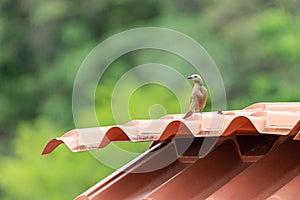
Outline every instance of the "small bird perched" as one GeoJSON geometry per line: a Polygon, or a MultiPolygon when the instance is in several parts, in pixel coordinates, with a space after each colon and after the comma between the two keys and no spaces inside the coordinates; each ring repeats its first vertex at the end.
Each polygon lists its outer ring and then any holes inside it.
{"type": "Polygon", "coordinates": [[[196,111],[200,111],[202,115],[202,110],[203,110],[206,104],[208,93],[207,89],[205,88],[204,83],[201,77],[197,74],[194,74],[188,77],[188,79],[190,79],[194,81],[194,86],[190,99],[190,106],[189,111],[185,114],[186,115],[182,118],[185,119],[189,117],[196,111]]]}

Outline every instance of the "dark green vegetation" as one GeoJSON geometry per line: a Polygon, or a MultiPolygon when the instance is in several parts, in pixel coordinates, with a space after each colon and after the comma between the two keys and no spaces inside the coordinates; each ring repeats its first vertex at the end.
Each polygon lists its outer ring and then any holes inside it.
{"type": "MultiPolygon", "coordinates": [[[[100,42],[114,34],[131,28],[149,26],[158,26],[178,30],[190,36],[202,44],[212,57],[221,71],[227,92],[227,105],[229,109],[240,109],[252,103],[264,101],[299,101],[300,28],[300,3],[296,0],[265,0],[243,1],[235,0],[213,1],[206,0],[198,1],[154,1],[150,0],[142,1],[115,0],[105,1],[92,1],[1,0],[0,5],[0,155],[0,199],[71,199],[91,186],[113,170],[101,164],[89,153],[71,153],[64,145],[52,154],[44,157],[40,156],[41,150],[49,139],[60,135],[74,127],[72,115],[72,89],[77,70],[88,53],[100,42]]],[[[134,93],[128,105],[133,118],[149,118],[148,109],[154,104],[163,104],[167,113],[180,113],[176,97],[170,92],[161,87],[148,85],[134,93]],[[147,94],[146,98],[142,94],[147,94]]],[[[163,63],[172,66],[179,66],[183,61],[177,58],[165,59],[171,55],[160,56],[162,52],[146,51],[121,57],[112,66],[105,77],[112,77],[116,80],[132,66],[149,62],[163,63]]],[[[107,78],[100,83],[96,96],[96,110],[102,125],[115,124],[110,107],[110,97],[115,81],[107,78]]],[[[143,151],[146,145],[120,144],[121,148],[137,152],[143,151]]],[[[150,117],[159,118],[161,109],[152,106],[150,117]]]]}

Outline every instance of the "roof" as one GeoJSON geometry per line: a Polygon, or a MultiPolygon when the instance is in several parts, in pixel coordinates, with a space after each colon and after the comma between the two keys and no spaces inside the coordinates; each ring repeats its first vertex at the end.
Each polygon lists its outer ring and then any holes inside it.
{"type": "Polygon", "coordinates": [[[80,151],[101,148],[114,141],[155,141],[150,149],[88,190],[76,198],[77,200],[120,199],[143,199],[147,200],[164,199],[207,199],[211,200],[226,199],[295,199],[300,193],[299,187],[300,179],[300,103],[258,103],[241,110],[225,111],[221,114],[211,112],[196,114],[184,121],[181,114],[165,116],[157,120],[134,120],[124,125],[73,130],[58,138],[51,140],[44,149],[43,154],[49,153],[64,142],[72,151],[80,151]],[[215,141],[214,146],[208,155],[201,157],[198,153],[207,140],[215,141]],[[152,171],[146,169],[156,163],[160,163],[166,158],[172,161],[168,165],[152,171]],[[192,141],[187,149],[182,149],[181,144],[187,140],[192,141]],[[217,127],[213,124],[217,121],[217,127]]]}
{"type": "Polygon", "coordinates": [[[183,115],[181,114],[167,115],[159,119],[153,120],[134,120],[123,125],[79,129],[75,129],[68,132],[61,137],[52,139],[46,146],[42,154],[47,154],[52,152],[60,144],[65,143],[73,152],[90,150],[104,147],[111,142],[118,141],[131,141],[135,142],[146,141],[162,141],[174,137],[187,137],[191,136],[198,137],[215,136],[242,135],[246,132],[247,135],[269,134],[284,135],[297,135],[293,138],[300,141],[300,133],[298,133],[300,125],[299,121],[300,111],[300,103],[258,103],[247,107],[242,110],[224,111],[222,115],[215,112],[207,112],[202,114],[198,113],[187,119],[182,119],[183,115]],[[216,124],[217,127],[213,127],[212,123],[216,124]]]}
{"type": "MultiPolygon", "coordinates": [[[[207,156],[202,159],[196,156],[186,155],[181,156],[169,165],[161,169],[149,172],[141,173],[136,173],[152,163],[156,163],[161,161],[161,154],[167,154],[171,157],[176,157],[177,146],[173,141],[167,144],[161,143],[151,149],[151,150],[123,168],[118,170],[76,198],[76,200],[92,200],[105,199],[114,200],[123,199],[127,200],[138,199],[152,200],[161,199],[172,199],[176,200],[187,199],[205,199],[210,200],[229,199],[233,200],[248,199],[295,199],[300,193],[299,187],[300,173],[300,151],[299,142],[294,140],[290,137],[282,136],[285,138],[277,143],[275,148],[258,160],[254,162],[246,162],[242,160],[234,139],[227,139],[220,143],[207,156]],[[194,157],[193,161],[190,157],[194,157]]],[[[192,145],[191,148],[196,148],[197,145],[192,145]]]]}

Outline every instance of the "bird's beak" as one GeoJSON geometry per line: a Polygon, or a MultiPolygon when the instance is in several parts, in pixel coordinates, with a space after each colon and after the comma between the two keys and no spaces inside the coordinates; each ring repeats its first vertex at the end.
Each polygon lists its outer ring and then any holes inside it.
{"type": "Polygon", "coordinates": [[[192,76],[188,76],[187,79],[193,79],[193,77],[192,76]]]}

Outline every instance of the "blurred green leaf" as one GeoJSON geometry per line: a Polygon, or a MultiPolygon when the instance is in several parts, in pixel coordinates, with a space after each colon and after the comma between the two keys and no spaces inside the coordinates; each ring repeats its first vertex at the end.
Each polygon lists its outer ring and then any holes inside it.
{"type": "Polygon", "coordinates": [[[4,196],[2,199],[62,199],[71,199],[85,190],[105,176],[113,171],[100,163],[87,152],[74,154],[64,145],[58,148],[58,152],[54,152],[50,155],[42,156],[41,151],[46,143],[54,134],[58,135],[61,134],[61,130],[57,130],[52,122],[46,118],[40,118],[31,124],[23,123],[18,126],[17,133],[17,137],[12,141],[15,148],[11,153],[10,157],[6,156],[0,159],[1,164],[0,169],[1,173],[0,186],[4,192],[4,196]]]}

